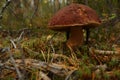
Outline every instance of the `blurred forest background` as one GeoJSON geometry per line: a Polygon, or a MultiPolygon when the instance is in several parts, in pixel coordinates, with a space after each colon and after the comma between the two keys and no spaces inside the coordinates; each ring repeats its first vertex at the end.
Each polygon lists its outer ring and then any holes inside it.
{"type": "MultiPolygon", "coordinates": [[[[29,67],[22,67],[22,66],[18,68],[15,67],[16,65],[13,65],[15,61],[18,63],[15,63],[21,65],[20,60],[16,60],[17,59],[21,59],[21,58],[27,61],[33,66],[37,65],[31,63],[33,62],[32,61],[36,63],[36,59],[37,60],[41,60],[45,62],[49,62],[53,59],[50,55],[53,53],[61,53],[62,55],[62,42],[66,41],[65,40],[65,37],[63,33],[59,33],[56,37],[54,37],[53,41],[48,44],[49,39],[50,39],[55,32],[50,30],[47,28],[48,22],[50,19],[57,11],[73,2],[74,2],[87,5],[95,10],[98,14],[102,22],[102,24],[98,28],[91,30],[90,41],[90,47],[94,47],[94,48],[102,50],[115,51],[119,52],[120,50],[119,46],[120,42],[120,0],[0,0],[0,52],[1,50],[0,56],[0,63],[3,64],[3,63],[7,65],[7,71],[5,66],[1,65],[0,66],[0,79],[5,80],[18,80],[14,78],[18,78],[20,80],[60,80],[64,80],[66,74],[61,79],[61,75],[60,73],[56,73],[53,68],[55,67],[56,68],[56,65],[53,65],[54,67],[51,67],[51,65],[47,65],[51,68],[49,70],[47,67],[47,71],[37,67],[37,71],[36,68],[34,70],[29,67]],[[13,54],[15,59],[10,64],[9,62],[9,58],[14,58],[7,54],[7,53],[15,53],[13,54]],[[45,79],[43,79],[44,77],[44,76],[38,76],[42,74],[43,74],[45,73],[45,79]],[[5,52],[6,48],[6,47],[11,49],[5,52]],[[46,77],[49,71],[52,72],[46,77]],[[52,76],[52,79],[50,75],[54,73],[55,75],[52,76]],[[55,76],[60,74],[59,78],[55,76]],[[22,31],[25,31],[23,36],[22,31]],[[26,60],[27,58],[32,59],[30,60],[26,60]],[[22,73],[23,72],[22,78],[20,73],[22,73]],[[18,41],[16,41],[16,39],[21,39],[18,41]],[[6,53],[6,54],[2,55],[1,53],[6,53]],[[44,72],[44,73],[41,73],[40,70],[44,72]],[[116,47],[117,44],[117,49],[116,47]]],[[[97,58],[95,54],[91,59],[87,56],[86,58],[86,55],[80,59],[78,58],[72,58],[70,61],[68,56],[71,53],[68,53],[61,57],[65,59],[63,61],[60,57],[60,61],[55,59],[53,62],[57,64],[61,65],[65,64],[67,66],[71,66],[75,69],[71,68],[67,69],[68,71],[73,70],[80,69],[77,74],[81,75],[84,71],[85,69],[85,75],[82,75],[82,78],[78,80],[84,80],[84,78],[89,78],[87,79],[93,78],[90,80],[110,80],[110,76],[112,76],[112,79],[116,80],[120,80],[119,74],[120,76],[120,65],[118,61],[120,61],[120,55],[118,56],[117,54],[117,61],[113,60],[112,62],[112,57],[113,55],[106,58],[106,56],[98,57],[97,58]],[[101,64],[107,64],[108,70],[112,72],[109,74],[106,73],[105,76],[102,75],[105,73],[101,73],[101,77],[94,78],[97,76],[92,74],[92,77],[89,76],[92,72],[91,68],[88,67],[92,65],[96,66],[98,64],[105,66],[101,64]],[[117,75],[117,79],[116,77],[113,73],[113,71],[118,70],[115,72],[117,75]],[[107,75],[106,77],[106,74],[109,75],[109,78],[107,75]],[[79,60],[83,60],[81,61],[79,63],[79,60]],[[59,63],[56,62],[58,61],[59,63]],[[81,66],[83,65],[84,67],[81,66]],[[80,70],[82,69],[83,71],[80,70]]],[[[82,53],[86,53],[87,51],[86,46],[83,46],[83,50],[84,49],[82,53]]],[[[67,75],[67,76],[65,80],[70,80],[72,79],[67,78],[73,76],[72,74],[67,75]]],[[[45,65],[40,65],[43,67],[46,69],[45,65]]],[[[68,67],[64,67],[65,71],[68,67]]],[[[81,56],[78,53],[77,56],[81,56]]],[[[58,72],[62,71],[58,69],[58,72]]],[[[74,79],[72,80],[77,80],[78,79],[74,79]]],[[[105,70],[105,72],[109,72],[107,71],[105,70]]],[[[26,64],[28,63],[23,63],[26,64]]]]}
{"type": "MultiPolygon", "coordinates": [[[[46,28],[48,20],[53,16],[55,12],[56,12],[60,9],[69,4],[73,2],[76,2],[87,5],[96,10],[96,11],[99,15],[103,22],[104,21],[105,21],[115,19],[115,20],[113,20],[113,24],[116,20],[116,19],[119,19],[120,13],[120,3],[119,5],[120,1],[118,0],[93,0],[95,1],[91,0],[16,0],[18,1],[14,0],[11,0],[11,2],[10,4],[6,9],[3,15],[3,20],[2,18],[0,22],[1,28],[12,29],[17,29],[25,27],[31,28],[31,27],[35,28],[33,27],[44,27],[46,28]]],[[[3,8],[1,7],[5,4],[7,0],[1,0],[0,5],[1,9],[3,8]]]]}

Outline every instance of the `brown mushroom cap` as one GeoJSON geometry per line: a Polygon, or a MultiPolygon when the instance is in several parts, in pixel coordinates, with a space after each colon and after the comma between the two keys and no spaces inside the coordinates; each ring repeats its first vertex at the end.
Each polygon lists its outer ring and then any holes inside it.
{"type": "Polygon", "coordinates": [[[57,31],[61,30],[59,31],[63,30],[63,31],[67,29],[68,31],[69,27],[75,26],[90,27],[94,27],[98,26],[101,22],[98,16],[94,10],[87,6],[81,4],[73,3],[71,4],[70,5],[63,8],[56,13],[49,22],[48,27],[49,28],[55,30],[59,30],[57,31]]]}

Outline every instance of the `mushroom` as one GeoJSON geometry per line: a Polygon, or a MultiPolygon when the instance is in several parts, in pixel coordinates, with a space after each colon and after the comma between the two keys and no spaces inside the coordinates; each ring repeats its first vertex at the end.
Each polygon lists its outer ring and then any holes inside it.
{"type": "MultiPolygon", "coordinates": [[[[91,8],[87,6],[82,4],[73,3],[63,8],[56,13],[51,19],[48,24],[48,28],[56,31],[66,31],[68,33],[67,36],[68,39],[66,44],[67,44],[68,47],[73,49],[78,46],[81,45],[82,45],[84,39],[83,36],[83,29],[86,29],[88,32],[89,28],[93,28],[98,26],[98,24],[99,26],[101,22],[96,12],[91,8]]],[[[89,33],[86,34],[89,35],[89,33]]],[[[88,41],[88,36],[87,39],[88,41]]]]}

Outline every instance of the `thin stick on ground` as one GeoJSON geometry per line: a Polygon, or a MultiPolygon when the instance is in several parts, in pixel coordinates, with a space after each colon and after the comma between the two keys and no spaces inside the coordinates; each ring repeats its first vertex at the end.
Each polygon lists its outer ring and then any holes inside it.
{"type": "MultiPolygon", "coordinates": [[[[52,50],[53,55],[52,53],[53,57],[55,53],[55,50],[51,41],[50,40],[50,45],[52,49],[52,50]]],[[[51,62],[54,62],[52,61],[54,60],[52,56],[51,62]]]]}
{"type": "Polygon", "coordinates": [[[11,61],[11,62],[15,68],[16,71],[18,76],[19,80],[23,80],[22,75],[19,69],[16,64],[11,51],[9,47],[8,49],[9,54],[11,61]]]}
{"type": "Polygon", "coordinates": [[[92,48],[90,48],[89,51],[95,53],[99,55],[120,55],[120,53],[117,51],[110,51],[100,50],[92,48]]]}
{"type": "Polygon", "coordinates": [[[13,45],[14,48],[16,49],[17,48],[16,45],[12,39],[10,40],[13,45]]]}
{"type": "MultiPolygon", "coordinates": [[[[23,33],[24,35],[24,31],[22,31],[19,37],[13,40],[12,39],[10,40],[16,50],[16,47],[17,49],[16,45],[14,41],[16,41],[18,45],[18,49],[19,49],[22,55],[22,60],[23,64],[25,64],[24,60],[25,58],[23,54],[23,49],[21,48],[20,41],[22,38],[23,33]]],[[[19,78],[19,80],[23,80],[24,78],[23,74],[22,76],[18,68],[16,67],[14,58],[13,57],[11,52],[9,50],[11,60],[14,65],[15,68],[19,78]]],[[[24,72],[25,74],[25,71],[24,72]]]]}
{"type": "Polygon", "coordinates": [[[24,36],[24,31],[22,31],[19,37],[15,39],[14,40],[14,41],[19,42],[22,38],[23,34],[24,36]]]}
{"type": "MultiPolygon", "coordinates": [[[[55,33],[48,41],[51,47],[53,55],[54,57],[55,52],[54,45],[53,47],[52,40],[58,33],[55,33]]],[[[52,56],[51,62],[53,62],[53,58],[52,56]]]]}
{"type": "MultiPolygon", "coordinates": [[[[23,48],[22,50],[20,42],[22,40],[24,33],[25,28],[24,30],[23,28],[23,30],[20,34],[18,38],[15,39],[17,43],[18,47],[18,48],[20,51],[22,59],[22,63],[25,65],[25,60],[24,62],[25,57],[23,52],[23,48]]],[[[25,73],[23,74],[26,74],[26,73],[25,69],[23,72],[25,73]]],[[[25,75],[24,75],[21,77],[24,78],[25,78],[25,75]]],[[[26,66],[24,66],[24,67],[25,67],[26,66]]]]}

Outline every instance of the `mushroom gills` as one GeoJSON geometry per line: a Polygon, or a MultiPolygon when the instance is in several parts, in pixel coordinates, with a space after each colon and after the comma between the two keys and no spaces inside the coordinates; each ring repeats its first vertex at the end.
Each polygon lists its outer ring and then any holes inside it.
{"type": "Polygon", "coordinates": [[[82,45],[83,41],[83,31],[82,27],[77,27],[79,26],[75,27],[71,27],[70,31],[70,35],[68,41],[67,40],[67,45],[71,50],[71,48],[74,49],[79,46],[82,45]]]}

